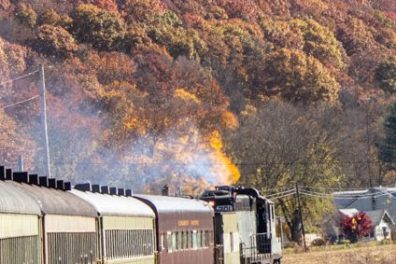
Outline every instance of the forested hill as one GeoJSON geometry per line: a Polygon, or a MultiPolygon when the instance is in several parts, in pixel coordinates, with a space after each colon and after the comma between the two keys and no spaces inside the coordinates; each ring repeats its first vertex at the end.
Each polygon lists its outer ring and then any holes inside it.
{"type": "MultiPolygon", "coordinates": [[[[40,63],[46,66],[52,171],[54,175],[75,180],[108,181],[123,182],[154,191],[165,182],[181,184],[179,178],[183,178],[185,191],[190,192],[208,183],[251,182],[264,189],[283,187],[295,177],[314,175],[309,181],[322,186],[354,184],[367,185],[369,176],[379,182],[393,182],[394,176],[378,159],[379,143],[383,137],[383,121],[387,114],[387,105],[394,101],[396,89],[396,0],[211,0],[94,0],[90,1],[20,0],[0,0],[0,82],[35,71],[40,63]]],[[[31,98],[38,94],[37,74],[0,86],[1,121],[0,160],[10,166],[15,166],[18,155],[23,155],[27,168],[43,173],[43,154],[39,102],[31,98]]]]}

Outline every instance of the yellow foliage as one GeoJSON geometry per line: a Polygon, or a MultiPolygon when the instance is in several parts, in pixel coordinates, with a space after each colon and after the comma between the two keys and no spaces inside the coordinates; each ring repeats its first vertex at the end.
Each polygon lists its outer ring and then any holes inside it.
{"type": "Polygon", "coordinates": [[[238,119],[237,118],[234,114],[228,111],[227,112],[223,112],[221,116],[221,121],[223,126],[227,128],[234,129],[236,129],[239,125],[238,119]]]}
{"type": "Polygon", "coordinates": [[[200,100],[193,94],[181,88],[175,89],[174,96],[184,101],[189,102],[193,102],[197,104],[201,103],[200,102],[200,100]]]}

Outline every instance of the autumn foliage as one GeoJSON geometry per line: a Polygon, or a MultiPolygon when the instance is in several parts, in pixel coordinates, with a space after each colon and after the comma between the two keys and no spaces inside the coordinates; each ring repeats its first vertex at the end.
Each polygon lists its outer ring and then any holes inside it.
{"type": "MultiPolygon", "coordinates": [[[[47,77],[50,141],[54,174],[76,180],[82,179],[95,181],[126,182],[141,190],[155,180],[159,185],[168,180],[174,182],[179,178],[197,179],[197,183],[233,183],[244,180],[243,173],[261,176],[272,170],[258,161],[251,165],[252,152],[244,146],[234,147],[239,141],[239,137],[229,137],[230,133],[239,133],[245,129],[246,117],[259,119],[256,124],[263,124],[266,115],[255,116],[260,108],[270,106],[269,102],[281,102],[302,107],[316,114],[315,106],[326,105],[336,111],[353,106],[362,106],[367,96],[380,97],[386,92],[390,101],[395,92],[394,67],[396,40],[395,10],[392,0],[383,0],[380,6],[341,0],[293,0],[267,1],[217,0],[213,1],[141,0],[80,0],[66,1],[44,0],[22,1],[0,1],[0,82],[34,71],[39,64],[45,64],[47,77]],[[249,154],[243,161],[239,155],[241,151],[249,154]]],[[[42,137],[40,132],[39,103],[33,100],[27,103],[8,108],[2,115],[7,133],[23,139],[23,146],[32,146],[28,152],[30,169],[43,172],[42,137]]],[[[0,105],[5,106],[38,94],[37,74],[0,87],[0,105]]],[[[317,151],[329,155],[332,162],[334,153],[346,153],[334,146],[334,142],[307,143],[304,157],[314,163],[317,151]]],[[[0,157],[12,167],[21,151],[9,152],[10,136],[0,143],[7,153],[0,157]]],[[[310,124],[312,116],[296,119],[300,122],[310,124]]],[[[267,146],[280,145],[269,142],[275,138],[268,133],[267,146]]],[[[278,172],[286,178],[294,168],[278,172]]],[[[335,134],[329,127],[322,135],[335,134]]],[[[358,128],[348,134],[358,134],[363,130],[358,128]]],[[[285,162],[276,155],[274,163],[285,162]]],[[[312,126],[312,131],[319,131],[318,126],[312,126]]],[[[378,105],[386,105],[386,101],[378,101],[378,105]]],[[[255,184],[266,182],[260,178],[255,184]]],[[[253,138],[259,141],[261,133],[253,138]]],[[[256,143],[254,147],[264,147],[256,143]]]]}

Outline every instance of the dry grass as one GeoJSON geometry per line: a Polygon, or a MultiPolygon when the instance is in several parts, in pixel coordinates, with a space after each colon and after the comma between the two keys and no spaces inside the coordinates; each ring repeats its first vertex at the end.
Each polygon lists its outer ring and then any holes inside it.
{"type": "Polygon", "coordinates": [[[376,246],[369,245],[371,246],[353,248],[335,249],[330,247],[319,251],[304,253],[286,253],[283,259],[283,264],[396,264],[396,245],[386,245],[376,246]]]}

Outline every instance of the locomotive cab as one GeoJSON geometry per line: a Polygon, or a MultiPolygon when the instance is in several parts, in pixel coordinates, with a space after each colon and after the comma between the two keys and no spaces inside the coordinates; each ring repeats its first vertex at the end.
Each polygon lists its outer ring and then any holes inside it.
{"type": "Polygon", "coordinates": [[[276,217],[273,202],[260,195],[256,189],[252,188],[248,188],[227,186],[219,186],[212,190],[207,190],[202,194],[201,199],[210,203],[214,208],[217,215],[221,215],[227,212],[234,212],[237,218],[240,249],[240,263],[248,263],[265,264],[280,263],[281,255],[281,240],[276,232],[276,217]]]}

